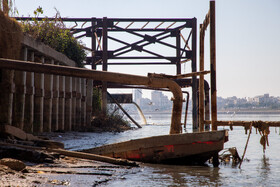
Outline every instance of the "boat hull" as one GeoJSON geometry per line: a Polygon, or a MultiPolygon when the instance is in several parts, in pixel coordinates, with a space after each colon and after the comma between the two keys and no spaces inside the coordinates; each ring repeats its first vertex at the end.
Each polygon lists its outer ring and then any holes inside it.
{"type": "Polygon", "coordinates": [[[189,133],[169,135],[157,136],[127,141],[103,146],[85,150],[82,152],[85,152],[107,156],[115,158],[121,158],[136,161],[151,163],[174,164],[182,164],[186,165],[193,164],[203,164],[209,159],[223,149],[226,135],[226,131],[216,131],[196,133],[189,133]]]}

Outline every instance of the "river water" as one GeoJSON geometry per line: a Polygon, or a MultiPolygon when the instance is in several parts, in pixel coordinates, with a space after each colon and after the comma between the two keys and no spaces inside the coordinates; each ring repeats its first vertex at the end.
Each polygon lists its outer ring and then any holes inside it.
{"type": "MultiPolygon", "coordinates": [[[[260,135],[256,133],[254,128],[253,128],[246,153],[245,160],[242,164],[241,169],[230,164],[222,164],[216,169],[212,165],[206,166],[178,166],[150,164],[141,164],[141,168],[136,168],[129,172],[120,178],[109,182],[105,185],[112,186],[255,186],[280,186],[280,150],[279,145],[280,141],[279,128],[270,128],[269,145],[264,154],[262,145],[260,145],[260,135]]],[[[146,114],[148,124],[139,129],[132,130],[120,133],[75,133],[67,140],[67,134],[58,136],[54,139],[64,142],[67,149],[76,150],[90,148],[110,143],[139,138],[158,135],[169,134],[170,114],[158,114],[146,114]],[[74,135],[75,140],[72,139],[74,135]]],[[[240,156],[242,156],[248,135],[246,135],[243,127],[234,127],[233,131],[229,131],[229,141],[225,144],[225,148],[236,147],[240,156]]],[[[268,121],[280,121],[280,115],[264,114],[266,115],[230,114],[219,114],[217,120],[242,120],[255,121],[259,120],[268,121]]],[[[188,119],[187,127],[187,131],[191,133],[191,119],[188,119]]],[[[142,122],[139,116],[136,114],[132,116],[140,123],[142,122]]],[[[222,126],[218,129],[224,129],[222,126]]]]}

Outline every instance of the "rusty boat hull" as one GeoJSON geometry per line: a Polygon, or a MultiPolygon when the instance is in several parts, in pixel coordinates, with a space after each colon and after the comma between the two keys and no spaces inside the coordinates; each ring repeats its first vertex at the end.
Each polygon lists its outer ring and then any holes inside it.
{"type": "Polygon", "coordinates": [[[82,151],[84,152],[102,155],[111,157],[116,158],[121,158],[136,161],[148,163],[175,164],[186,165],[190,165],[194,164],[197,165],[203,164],[209,159],[223,149],[225,140],[227,139],[227,133],[224,129],[220,131],[215,131],[192,133],[188,133],[168,135],[156,136],[146,138],[138,139],[117,143],[102,146],[90,149],[84,150],[82,151]]]}

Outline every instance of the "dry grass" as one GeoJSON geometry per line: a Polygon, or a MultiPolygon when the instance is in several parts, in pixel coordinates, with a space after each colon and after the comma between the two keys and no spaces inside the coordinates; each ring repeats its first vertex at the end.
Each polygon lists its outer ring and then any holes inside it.
{"type": "Polygon", "coordinates": [[[7,16],[0,10],[0,58],[19,59],[20,57],[22,34],[21,27],[17,21],[12,19],[7,16]]]}

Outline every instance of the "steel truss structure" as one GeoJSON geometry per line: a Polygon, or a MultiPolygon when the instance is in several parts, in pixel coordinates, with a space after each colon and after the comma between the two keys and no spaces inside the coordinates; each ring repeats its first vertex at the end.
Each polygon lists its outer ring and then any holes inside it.
{"type": "MultiPolygon", "coordinates": [[[[91,48],[85,48],[91,51],[91,56],[87,57],[86,65],[91,65],[92,69],[96,69],[96,65],[101,65],[103,71],[108,71],[108,65],[172,65],[176,66],[176,75],[181,74],[181,65],[190,61],[191,65],[191,72],[197,72],[197,18],[188,19],[182,18],[173,19],[161,18],[151,19],[153,18],[96,18],[59,18],[59,21],[75,24],[70,30],[76,38],[91,37],[91,48]],[[191,43],[189,47],[189,42],[191,43]]],[[[186,86],[192,87],[193,119],[193,128],[198,129],[198,80],[194,75],[186,86]]],[[[107,98],[107,83],[103,81],[102,85],[103,111],[106,112],[107,98]]],[[[17,20],[33,20],[29,17],[22,17],[17,20]]],[[[45,18],[36,18],[42,20],[45,18]]],[[[51,20],[56,18],[48,18],[51,20]]]]}

